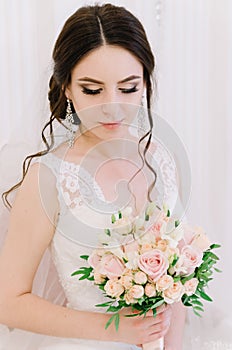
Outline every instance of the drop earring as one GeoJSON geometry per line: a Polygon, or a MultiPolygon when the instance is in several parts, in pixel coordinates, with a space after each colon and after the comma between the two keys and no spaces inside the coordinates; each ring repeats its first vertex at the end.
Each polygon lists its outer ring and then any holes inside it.
{"type": "Polygon", "coordinates": [[[143,137],[145,135],[146,131],[146,118],[145,113],[143,100],[144,96],[142,96],[141,106],[140,107],[138,115],[138,134],[139,138],[143,137]]]}
{"type": "Polygon", "coordinates": [[[70,148],[73,147],[74,143],[75,134],[74,127],[74,119],[71,106],[71,100],[69,99],[67,99],[67,104],[65,120],[67,125],[68,130],[67,133],[68,143],[70,148]]]}

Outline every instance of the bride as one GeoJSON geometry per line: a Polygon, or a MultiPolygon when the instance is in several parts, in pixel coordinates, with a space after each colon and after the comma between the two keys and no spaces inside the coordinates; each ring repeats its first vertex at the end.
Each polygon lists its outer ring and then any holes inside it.
{"type": "MultiPolygon", "coordinates": [[[[153,120],[150,112],[152,91],[152,75],[154,68],[154,58],[141,23],[124,8],[108,4],[82,7],[67,20],[56,42],[53,53],[54,69],[50,82],[49,96],[51,116],[43,131],[46,150],[29,157],[24,164],[26,169],[11,210],[10,224],[0,257],[0,324],[8,326],[3,349],[34,349],[38,350],[69,349],[139,349],[141,345],[165,337],[165,350],[182,350],[183,331],[185,320],[185,309],[180,303],[172,307],[160,307],[155,318],[149,312],[145,317],[121,318],[118,332],[112,327],[104,328],[110,316],[94,306],[105,299],[99,290],[89,283],[71,277],[72,272],[83,264],[80,255],[89,254],[96,244],[97,235],[107,224],[112,213],[127,205],[132,207],[134,217],[142,212],[151,198],[166,202],[171,207],[176,193],[175,168],[169,158],[152,139],[153,120]],[[134,124],[134,116],[138,117],[140,139],[134,124]],[[67,131],[67,139],[59,138],[61,129],[67,131]],[[147,113],[140,106],[146,103],[147,113]]],[[[6,205],[11,206],[8,195],[11,190],[3,194],[6,205]]]]}

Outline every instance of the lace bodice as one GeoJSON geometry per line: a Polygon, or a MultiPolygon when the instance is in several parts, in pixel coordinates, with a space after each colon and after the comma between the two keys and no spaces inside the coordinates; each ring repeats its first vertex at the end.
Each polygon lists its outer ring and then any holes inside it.
{"type": "MultiPolygon", "coordinates": [[[[81,255],[90,254],[92,249],[96,246],[99,234],[103,230],[111,225],[111,214],[117,210],[115,205],[105,200],[103,193],[100,187],[89,173],[82,167],[76,164],[64,161],[51,153],[42,158],[41,162],[51,169],[56,178],[56,184],[60,207],[59,217],[57,222],[56,231],[51,244],[51,252],[62,285],[67,299],[67,306],[83,310],[102,311],[94,305],[101,303],[105,300],[100,290],[87,280],[81,281],[76,277],[71,277],[72,273],[85,263],[80,257],[81,255]]],[[[153,157],[153,166],[158,175],[156,184],[157,202],[160,206],[164,201],[170,209],[174,206],[177,196],[177,190],[175,170],[175,166],[169,155],[158,146],[153,157]]]]}

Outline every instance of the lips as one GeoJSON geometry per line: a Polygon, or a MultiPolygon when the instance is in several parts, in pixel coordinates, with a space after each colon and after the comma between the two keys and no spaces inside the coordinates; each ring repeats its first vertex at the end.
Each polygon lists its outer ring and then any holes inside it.
{"type": "Polygon", "coordinates": [[[116,128],[120,126],[122,122],[122,120],[119,120],[121,121],[107,123],[101,122],[100,123],[102,126],[108,129],[112,129],[116,128]]]}

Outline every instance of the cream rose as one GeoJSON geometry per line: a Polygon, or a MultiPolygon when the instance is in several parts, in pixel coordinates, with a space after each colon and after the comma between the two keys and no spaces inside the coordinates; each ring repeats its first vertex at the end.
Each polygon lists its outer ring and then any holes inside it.
{"type": "Polygon", "coordinates": [[[143,286],[139,285],[134,285],[129,289],[125,295],[125,300],[127,304],[132,304],[137,302],[137,299],[140,299],[144,294],[144,290],[143,286]]]}
{"type": "Polygon", "coordinates": [[[145,284],[147,281],[147,277],[145,273],[141,271],[139,271],[135,273],[134,276],[134,282],[137,284],[145,284]]]}
{"type": "Polygon", "coordinates": [[[166,240],[162,239],[159,239],[157,242],[156,247],[157,245],[157,248],[164,252],[165,251],[166,251],[168,245],[166,240]]]}
{"type": "Polygon", "coordinates": [[[197,288],[199,282],[197,278],[193,278],[189,280],[184,284],[185,292],[188,296],[189,296],[194,294],[197,288]]]}
{"type": "Polygon", "coordinates": [[[96,270],[94,272],[94,282],[97,284],[102,284],[105,280],[106,276],[105,276],[101,274],[96,270]]]}
{"type": "Polygon", "coordinates": [[[163,275],[156,283],[156,287],[157,291],[159,291],[160,292],[165,290],[169,288],[173,283],[173,278],[169,275],[163,275]]]}
{"type": "Polygon", "coordinates": [[[124,275],[120,278],[120,282],[126,290],[127,289],[128,289],[132,287],[133,283],[133,276],[131,275],[126,275],[128,274],[124,275]]]}
{"type": "Polygon", "coordinates": [[[157,249],[152,249],[154,250],[145,253],[140,256],[138,263],[139,268],[144,272],[155,282],[164,274],[165,274],[167,270],[169,265],[167,257],[161,251],[157,249]]]}
{"type": "Polygon", "coordinates": [[[172,304],[172,303],[180,301],[185,291],[185,289],[181,282],[180,281],[176,281],[178,282],[175,282],[167,289],[163,292],[163,296],[166,303],[168,304],[172,304]]]}
{"type": "Polygon", "coordinates": [[[145,286],[145,295],[149,297],[153,297],[156,296],[156,288],[155,284],[151,283],[147,283],[145,286]]]}
{"type": "Polygon", "coordinates": [[[118,298],[124,291],[124,287],[122,285],[118,280],[114,279],[110,280],[108,280],[104,287],[104,289],[107,294],[108,295],[112,297],[118,298]]]}

